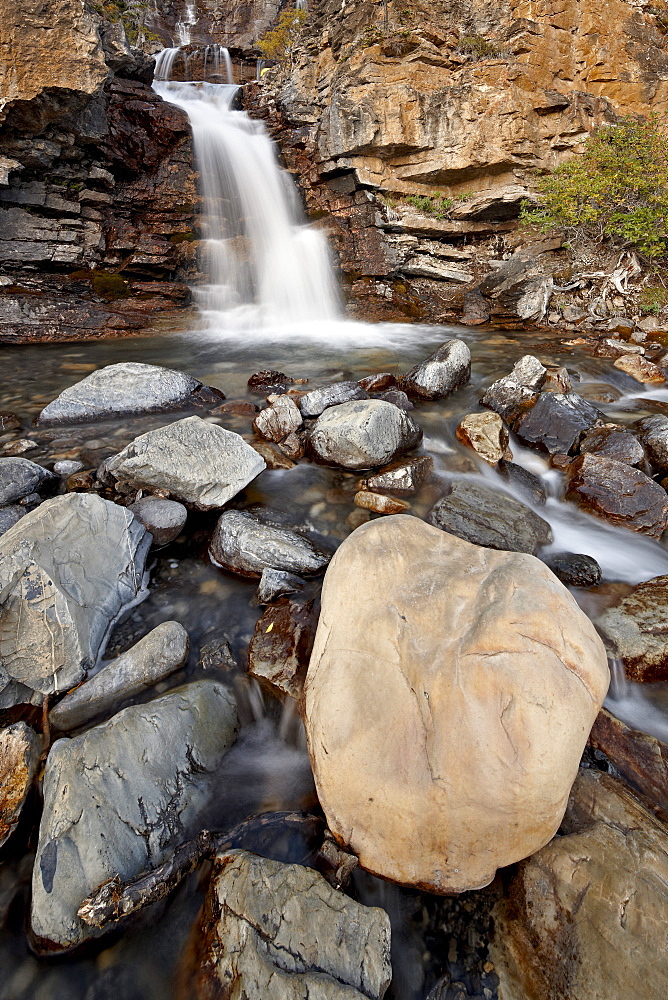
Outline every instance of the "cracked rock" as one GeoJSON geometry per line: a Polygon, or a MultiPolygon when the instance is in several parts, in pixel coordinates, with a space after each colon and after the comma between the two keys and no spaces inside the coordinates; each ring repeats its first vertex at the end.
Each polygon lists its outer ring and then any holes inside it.
{"type": "Polygon", "coordinates": [[[215,406],[225,397],[221,391],[208,388],[196,379],[182,372],[138,362],[125,362],[108,366],[95,371],[79,382],[69,387],[43,409],[38,418],[39,424],[53,424],[95,421],[122,414],[163,412],[205,405],[215,406]]]}
{"type": "Polygon", "coordinates": [[[221,515],[217,523],[210,543],[209,554],[215,565],[247,577],[261,577],[265,569],[273,569],[301,575],[310,575],[318,572],[326,566],[330,556],[320,550],[307,538],[290,529],[269,524],[247,511],[228,510],[221,515]]]}
{"type": "Polygon", "coordinates": [[[389,916],[381,908],[364,906],[332,888],[317,871],[295,864],[285,864],[241,851],[231,851],[217,856],[202,926],[206,949],[204,961],[198,970],[197,995],[200,1000],[224,990],[224,995],[259,1000],[382,1000],[391,981],[389,916]]]}
{"type": "Polygon", "coordinates": [[[73,739],[59,739],[51,748],[44,775],[44,808],[33,875],[31,923],[38,950],[67,950],[100,933],[79,920],[76,912],[85,898],[104,881],[118,873],[125,882],[162,863],[176,847],[196,833],[200,816],[210,793],[211,779],[235,738],[237,723],[235,703],[225,686],[215,681],[202,680],[187,685],[149,703],[126,708],[107,722],[73,739]]]}
{"type": "Polygon", "coordinates": [[[347,402],[369,398],[367,391],[357,382],[351,381],[344,381],[313,390],[301,397],[299,404],[302,415],[307,418],[320,416],[326,409],[347,402]]]}
{"type": "Polygon", "coordinates": [[[488,885],[497,870],[539,850],[558,830],[588,734],[608,688],[609,672],[604,647],[594,628],[569,593],[544,564],[531,556],[482,548],[435,529],[413,516],[397,515],[368,522],[347,537],[335,554],[325,576],[320,617],[304,692],[304,719],[318,796],[334,839],[357,854],[362,868],[393,881],[438,893],[459,892],[488,885]]]}
{"type": "Polygon", "coordinates": [[[574,785],[562,834],[519,867],[491,914],[494,927],[489,956],[500,979],[499,994],[511,1000],[530,997],[596,1000],[642,996],[644,1000],[663,1000],[668,994],[668,970],[665,947],[665,915],[668,910],[668,857],[664,827],[635,799],[618,779],[598,771],[582,769],[574,785]],[[642,970],[643,987],[638,984],[638,970],[642,970]]]}
{"type": "Polygon", "coordinates": [[[197,416],[191,416],[139,436],[119,453],[106,461],[105,472],[116,480],[120,488],[144,488],[165,490],[178,500],[203,510],[221,507],[263,471],[265,467],[264,459],[236,433],[204,420],[197,416]]]}
{"type": "Polygon", "coordinates": [[[0,458],[0,506],[10,504],[52,485],[51,492],[55,492],[58,480],[53,474],[39,465],[27,459],[18,457],[0,458]]]}
{"type": "Polygon", "coordinates": [[[22,518],[0,537],[0,708],[24,702],[40,704],[45,696],[73,688],[96,662],[115,620],[143,596],[144,566],[151,538],[128,510],[91,494],[72,493],[48,500],[22,518]]]}
{"type": "Polygon", "coordinates": [[[422,438],[422,430],[409,414],[387,401],[374,399],[349,402],[329,408],[318,418],[310,434],[310,447],[317,458],[324,462],[353,470],[372,468],[385,465],[419,444],[422,438]]]}
{"type": "Polygon", "coordinates": [[[459,339],[454,339],[444,343],[428,358],[416,366],[402,378],[401,385],[408,393],[422,399],[433,400],[443,398],[449,395],[457,388],[469,381],[471,369],[471,356],[467,345],[459,339]]]}

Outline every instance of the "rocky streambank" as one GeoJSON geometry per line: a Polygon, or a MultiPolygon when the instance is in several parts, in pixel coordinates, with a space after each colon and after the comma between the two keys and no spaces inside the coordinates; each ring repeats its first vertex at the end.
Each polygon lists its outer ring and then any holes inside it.
{"type": "Polygon", "coordinates": [[[100,367],[42,407],[33,426],[7,415],[0,469],[5,513],[17,511],[0,537],[3,571],[0,647],[3,664],[0,815],[6,874],[3,949],[14,995],[23,998],[45,976],[53,952],[73,952],[70,964],[50,971],[54,989],[107,989],[93,954],[133,996],[147,972],[135,949],[154,921],[174,942],[162,970],[201,1000],[233,990],[249,997],[483,998],[564,997],[629,996],[639,966],[649,969],[646,996],[665,995],[660,913],[665,909],[667,745],[603,710],[611,657],[660,699],[667,673],[660,635],[666,573],[635,584],[607,558],[595,534],[658,559],[668,519],[660,411],[649,417],[650,394],[610,419],[616,379],[629,377],[606,361],[612,382],[584,380],[543,354],[520,354],[501,376],[479,375],[479,341],[459,335],[402,368],[318,376],[268,369],[211,387],[182,372],[137,362],[100,367]],[[588,527],[591,551],[563,548],[559,512],[588,527]],[[28,913],[22,887],[31,876],[29,956],[16,918],[28,913]]]}

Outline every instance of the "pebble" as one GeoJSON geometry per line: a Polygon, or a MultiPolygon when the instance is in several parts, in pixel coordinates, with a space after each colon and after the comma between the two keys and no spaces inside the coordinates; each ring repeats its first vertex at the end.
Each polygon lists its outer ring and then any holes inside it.
{"type": "Polygon", "coordinates": [[[84,467],[82,462],[73,460],[63,460],[54,462],[53,471],[62,477],[67,478],[82,470],[84,467]]]}

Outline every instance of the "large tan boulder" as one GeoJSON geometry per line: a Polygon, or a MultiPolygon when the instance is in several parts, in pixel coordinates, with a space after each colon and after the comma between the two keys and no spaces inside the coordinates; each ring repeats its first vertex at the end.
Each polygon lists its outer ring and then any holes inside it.
{"type": "Polygon", "coordinates": [[[489,953],[500,979],[499,996],[503,1000],[632,1000],[664,1000],[668,995],[668,976],[666,918],[668,911],[668,856],[666,830],[613,776],[583,769],[575,782],[564,824],[564,834],[519,867],[492,912],[494,930],[489,953]]]}
{"type": "Polygon", "coordinates": [[[602,642],[569,593],[545,565],[530,555],[477,547],[405,514],[372,521],[356,530],[339,548],[327,570],[322,595],[322,609],[305,687],[304,710],[309,750],[319,797],[334,836],[358,855],[363,868],[391,880],[437,892],[458,892],[489,884],[497,868],[527,857],[548,843],[559,827],[585,742],[608,687],[609,672],[602,642]]]}

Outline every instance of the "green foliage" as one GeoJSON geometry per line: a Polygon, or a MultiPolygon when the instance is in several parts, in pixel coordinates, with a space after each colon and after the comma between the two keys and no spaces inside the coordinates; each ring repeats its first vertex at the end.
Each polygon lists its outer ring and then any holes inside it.
{"type": "Polygon", "coordinates": [[[540,208],[533,209],[526,203],[522,206],[521,221],[526,224],[538,225],[544,232],[556,226],[570,230],[571,235],[609,241],[633,249],[651,260],[668,254],[668,139],[655,120],[644,121],[626,117],[613,127],[601,127],[585,141],[582,154],[562,165],[550,176],[541,180],[538,186],[541,202],[540,208]]]}
{"type": "Polygon", "coordinates": [[[282,63],[288,62],[291,66],[296,43],[301,35],[304,24],[308,17],[307,11],[292,8],[284,11],[280,16],[276,26],[265,34],[258,42],[258,47],[265,58],[282,63]]]}
{"type": "Polygon", "coordinates": [[[122,23],[128,41],[132,46],[143,40],[160,40],[158,35],[144,28],[144,22],[148,9],[148,3],[141,0],[104,0],[100,2],[94,1],[90,5],[93,10],[106,20],[112,23],[122,23]]]}
{"type": "Polygon", "coordinates": [[[405,202],[425,214],[431,215],[440,219],[446,218],[453,205],[453,200],[435,193],[434,195],[410,195],[405,198],[405,202]]]}
{"type": "Polygon", "coordinates": [[[375,26],[370,26],[365,29],[359,39],[359,46],[363,49],[382,42],[384,35],[381,29],[375,26]]]}
{"type": "Polygon", "coordinates": [[[643,288],[639,295],[638,303],[642,312],[647,314],[658,315],[664,307],[668,305],[668,289],[662,286],[654,286],[648,285],[643,288]]]}
{"type": "Polygon", "coordinates": [[[94,273],[92,277],[92,286],[96,295],[108,300],[114,300],[125,296],[128,291],[128,283],[122,276],[116,273],[94,273]]]}
{"type": "Polygon", "coordinates": [[[489,41],[480,35],[475,34],[461,37],[457,45],[457,49],[462,53],[469,54],[479,59],[496,57],[501,55],[501,50],[494,43],[489,41]]]}

